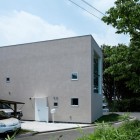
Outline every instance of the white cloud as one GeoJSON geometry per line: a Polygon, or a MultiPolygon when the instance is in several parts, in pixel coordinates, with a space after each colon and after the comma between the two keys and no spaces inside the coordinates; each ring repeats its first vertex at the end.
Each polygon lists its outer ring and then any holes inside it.
{"type": "Polygon", "coordinates": [[[16,44],[30,42],[45,40],[61,38],[65,37],[76,36],[76,33],[73,31],[69,29],[68,29],[63,25],[53,25],[44,20],[39,17],[23,11],[17,12],[19,11],[15,11],[10,14],[6,16],[1,16],[0,14],[0,46],[2,46],[16,44]]]}
{"type": "Polygon", "coordinates": [[[107,32],[101,33],[95,33],[97,34],[94,33],[92,34],[94,38],[100,46],[104,44],[109,45],[118,45],[119,42],[119,44],[122,43],[128,45],[129,43],[129,36],[127,35],[119,34],[115,34],[116,30],[112,27],[107,28],[104,30],[107,32]]]}
{"type": "MultiPolygon", "coordinates": [[[[68,37],[79,35],[81,34],[76,33],[73,31],[67,28],[63,25],[54,25],[49,23],[43,19],[35,15],[33,15],[24,11],[14,11],[10,14],[5,16],[1,16],[0,14],[0,46],[4,46],[9,45],[18,44],[30,42],[34,42],[38,41],[54,39],[68,37]]],[[[98,27],[94,26],[96,27],[93,26],[93,29],[95,29],[95,33],[92,31],[86,34],[92,34],[95,39],[99,45],[105,44],[112,45],[116,45],[119,43],[124,43],[128,44],[129,40],[129,38],[122,35],[119,35],[115,34],[115,29],[114,29],[110,26],[108,26],[102,22],[97,19],[96,22],[99,24],[95,24],[99,26],[98,27]]],[[[99,0],[101,1],[103,0],[99,0]]]]}

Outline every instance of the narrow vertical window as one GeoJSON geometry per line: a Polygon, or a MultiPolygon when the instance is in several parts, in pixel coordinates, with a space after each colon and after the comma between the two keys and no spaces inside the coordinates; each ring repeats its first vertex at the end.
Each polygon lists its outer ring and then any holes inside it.
{"type": "Polygon", "coordinates": [[[99,91],[99,75],[100,77],[99,73],[99,69],[98,58],[94,58],[94,93],[98,93],[99,91]]]}

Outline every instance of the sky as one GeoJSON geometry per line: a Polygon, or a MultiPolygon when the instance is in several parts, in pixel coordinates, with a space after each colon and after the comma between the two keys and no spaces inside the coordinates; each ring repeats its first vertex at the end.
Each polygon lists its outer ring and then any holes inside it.
{"type": "MultiPolygon", "coordinates": [[[[129,42],[129,36],[121,34],[122,35],[115,34],[115,29],[110,25],[106,25],[101,19],[103,15],[98,12],[84,3],[80,0],[73,0],[73,1],[93,14],[100,18],[99,19],[83,10],[78,7],[72,3],[68,0],[0,0],[0,46],[4,46],[18,44],[33,42],[48,40],[63,38],[77,36],[88,35],[92,35],[93,37],[100,46],[104,44],[109,45],[117,45],[118,43],[122,43],[127,45],[129,42]]],[[[85,0],[103,13],[105,13],[108,9],[114,5],[114,0],[85,0]]]]}

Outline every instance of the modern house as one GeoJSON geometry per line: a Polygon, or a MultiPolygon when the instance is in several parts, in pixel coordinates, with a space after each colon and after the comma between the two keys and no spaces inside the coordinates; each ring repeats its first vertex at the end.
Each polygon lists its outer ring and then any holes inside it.
{"type": "Polygon", "coordinates": [[[85,36],[75,37],[60,39],[45,41],[23,44],[8,46],[0,47],[0,99],[24,102],[26,104],[22,107],[23,115],[23,119],[27,120],[46,121],[53,121],[53,117],[56,122],[70,122],[91,123],[95,120],[102,115],[102,52],[101,50],[91,35],[87,35],[85,36]]]}

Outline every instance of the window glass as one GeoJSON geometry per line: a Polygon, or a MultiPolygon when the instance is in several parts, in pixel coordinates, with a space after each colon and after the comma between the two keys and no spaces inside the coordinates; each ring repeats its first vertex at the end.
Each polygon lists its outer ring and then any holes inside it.
{"type": "Polygon", "coordinates": [[[75,72],[73,74],[72,72],[71,79],[74,80],[78,80],[78,74],[79,73],[75,72]]]}
{"type": "Polygon", "coordinates": [[[8,76],[6,79],[7,84],[9,81],[10,83],[10,78],[8,76]]]}
{"type": "Polygon", "coordinates": [[[54,107],[58,107],[58,102],[54,102],[54,107]]]}
{"type": "Polygon", "coordinates": [[[0,109],[11,109],[9,105],[2,103],[0,103],[0,109]]]}
{"type": "Polygon", "coordinates": [[[94,93],[98,93],[99,91],[98,87],[99,89],[99,77],[98,70],[99,72],[98,64],[99,66],[98,62],[98,58],[94,58],[94,93]]]}
{"type": "Polygon", "coordinates": [[[78,98],[72,98],[71,101],[71,105],[78,106],[79,104],[78,98]]]}

